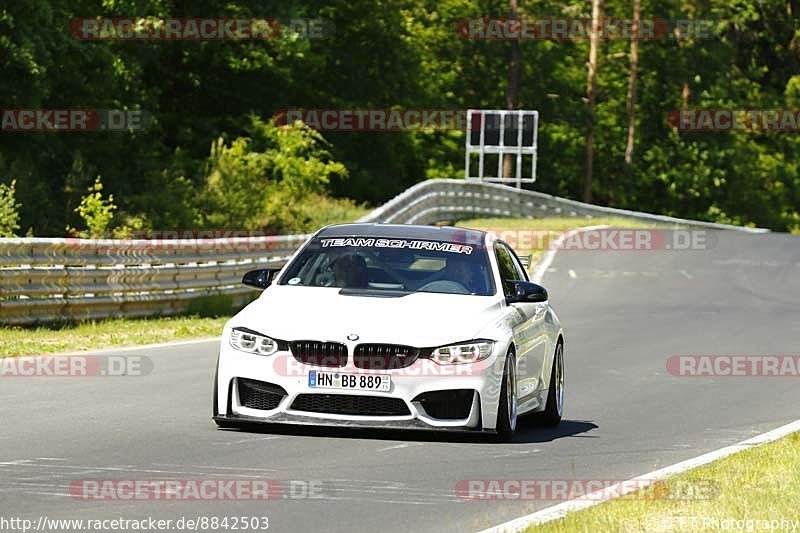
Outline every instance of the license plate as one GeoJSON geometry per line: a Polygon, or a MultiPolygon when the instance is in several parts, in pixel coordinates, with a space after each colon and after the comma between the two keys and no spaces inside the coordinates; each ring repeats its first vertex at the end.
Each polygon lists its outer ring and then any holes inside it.
{"type": "Polygon", "coordinates": [[[391,379],[389,375],[360,374],[311,371],[308,377],[308,387],[313,388],[359,390],[389,392],[391,384],[391,379]]]}

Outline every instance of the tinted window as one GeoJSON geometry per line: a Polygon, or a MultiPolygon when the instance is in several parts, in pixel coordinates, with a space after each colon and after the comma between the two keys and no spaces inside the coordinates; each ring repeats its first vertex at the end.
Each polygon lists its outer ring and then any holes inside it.
{"type": "Polygon", "coordinates": [[[327,238],[323,236],[314,239],[290,265],[280,281],[279,285],[292,285],[413,292],[428,292],[454,294],[491,295],[495,292],[485,248],[445,242],[409,239],[362,237],[345,237],[327,238]]]}
{"type": "Polygon", "coordinates": [[[513,250],[509,247],[503,247],[507,248],[510,253],[512,257],[517,277],[516,279],[522,281],[528,281],[529,279],[528,275],[519,258],[513,250]]]}
{"type": "Polygon", "coordinates": [[[503,286],[504,294],[508,295],[513,292],[513,281],[521,280],[516,269],[514,260],[509,252],[504,246],[497,244],[495,247],[499,270],[501,277],[503,286]]]}

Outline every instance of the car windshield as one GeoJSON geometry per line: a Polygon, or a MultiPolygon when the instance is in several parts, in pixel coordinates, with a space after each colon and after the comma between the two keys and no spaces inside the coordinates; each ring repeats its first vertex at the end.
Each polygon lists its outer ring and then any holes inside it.
{"type": "Polygon", "coordinates": [[[495,291],[490,272],[487,254],[484,247],[426,240],[368,237],[342,237],[332,238],[318,237],[313,240],[290,265],[280,281],[279,285],[292,285],[403,292],[421,292],[492,296],[495,291]]]}

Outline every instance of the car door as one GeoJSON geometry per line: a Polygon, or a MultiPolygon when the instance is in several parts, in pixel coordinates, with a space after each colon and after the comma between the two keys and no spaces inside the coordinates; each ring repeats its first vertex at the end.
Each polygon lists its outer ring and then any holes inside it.
{"type": "MultiPolygon", "coordinates": [[[[517,361],[518,397],[521,404],[545,385],[539,383],[542,375],[543,364],[546,359],[548,337],[543,327],[547,304],[543,303],[516,303],[510,305],[516,313],[513,323],[515,341],[517,349],[517,361]]],[[[529,281],[527,273],[515,253],[504,242],[498,242],[495,249],[502,278],[504,294],[508,295],[513,289],[512,281],[529,281]]]]}

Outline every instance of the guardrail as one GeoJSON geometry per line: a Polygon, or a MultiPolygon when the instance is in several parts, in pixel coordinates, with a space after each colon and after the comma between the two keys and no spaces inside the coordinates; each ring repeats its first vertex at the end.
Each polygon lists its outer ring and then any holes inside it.
{"type": "Polygon", "coordinates": [[[478,181],[452,180],[428,180],[411,187],[381,207],[361,218],[358,222],[374,222],[416,224],[429,224],[466,218],[491,217],[578,217],[588,219],[600,217],[618,217],[653,224],[740,231],[752,233],[764,233],[770,230],[690,220],[673,217],[599,206],[562,198],[539,192],[517,189],[506,186],[478,181]]]}
{"type": "Polygon", "coordinates": [[[77,320],[117,316],[168,315],[182,313],[205,298],[224,296],[231,306],[244,303],[252,298],[256,292],[241,285],[241,277],[247,270],[271,266],[282,266],[300,244],[307,239],[308,235],[290,235],[243,238],[142,240],[97,240],[62,238],[24,238],[0,239],[0,323],[23,324],[61,320],[77,320]]]}
{"type": "MultiPolygon", "coordinates": [[[[282,265],[309,236],[303,235],[210,239],[138,240],[96,240],[61,238],[22,238],[0,239],[0,324],[27,324],[60,320],[79,320],[119,316],[170,315],[200,308],[209,298],[224,297],[230,306],[245,304],[257,293],[240,284],[241,276],[250,269],[282,265]]],[[[426,224],[472,217],[526,217],[565,216],[591,218],[602,216],[617,216],[646,222],[753,232],[764,230],[693,221],[595,206],[530,191],[523,191],[500,185],[460,180],[432,180],[415,185],[360,220],[366,222],[426,224]]]]}

